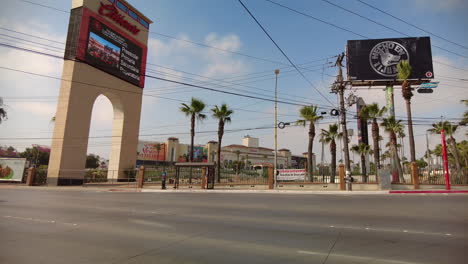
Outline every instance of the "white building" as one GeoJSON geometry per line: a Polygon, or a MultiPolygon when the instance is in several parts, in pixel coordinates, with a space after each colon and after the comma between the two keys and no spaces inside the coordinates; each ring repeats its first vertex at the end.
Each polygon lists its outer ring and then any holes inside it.
{"type": "MultiPolygon", "coordinates": [[[[222,147],[221,154],[221,162],[225,165],[231,164],[236,161],[243,161],[247,168],[248,167],[259,165],[272,165],[274,162],[274,149],[260,147],[258,138],[251,137],[249,136],[245,136],[242,141],[242,145],[235,144],[222,147]]],[[[289,168],[291,165],[291,152],[287,149],[279,149],[278,152],[278,168],[289,168]]],[[[207,145],[212,144],[217,145],[217,142],[211,142],[207,145]]],[[[210,162],[211,160],[211,155],[208,155],[210,162]]],[[[216,156],[214,156],[214,160],[216,160],[216,156]]],[[[210,149],[210,146],[206,146],[210,149]]]]}

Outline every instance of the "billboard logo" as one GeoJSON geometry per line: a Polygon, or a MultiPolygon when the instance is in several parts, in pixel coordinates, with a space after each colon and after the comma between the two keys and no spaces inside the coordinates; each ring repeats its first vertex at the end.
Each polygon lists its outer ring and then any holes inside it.
{"type": "Polygon", "coordinates": [[[397,73],[397,64],[402,60],[409,60],[409,54],[405,47],[397,42],[391,41],[383,41],[374,46],[371,51],[369,57],[371,68],[380,75],[387,77],[396,77],[397,73]]]}
{"type": "Polygon", "coordinates": [[[106,5],[101,2],[101,5],[99,10],[99,14],[108,17],[118,24],[134,34],[138,34],[140,31],[136,26],[131,24],[126,20],[124,16],[120,14],[115,6],[111,4],[107,5],[106,5]]]}

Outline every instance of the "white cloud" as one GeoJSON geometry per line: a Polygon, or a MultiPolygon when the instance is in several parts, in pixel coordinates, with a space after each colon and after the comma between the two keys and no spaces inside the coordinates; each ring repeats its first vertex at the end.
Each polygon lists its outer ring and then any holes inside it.
{"type": "Polygon", "coordinates": [[[31,115],[35,116],[44,117],[50,119],[55,115],[56,109],[56,104],[54,103],[31,102],[17,102],[19,103],[14,103],[12,106],[12,110],[16,112],[25,112],[31,115]]]}
{"type": "MultiPolygon", "coordinates": [[[[190,43],[191,39],[186,34],[180,34],[177,38],[188,41],[186,42],[172,39],[167,41],[151,38],[149,40],[149,62],[153,62],[174,68],[186,69],[188,67],[197,69],[198,74],[212,78],[221,78],[227,75],[238,74],[242,74],[248,71],[248,66],[243,60],[234,57],[231,53],[209,48],[197,46],[190,43]]],[[[204,40],[204,44],[225,50],[235,51],[239,51],[242,45],[240,38],[234,34],[230,34],[223,36],[213,33],[209,33],[204,40]]],[[[167,77],[173,77],[171,79],[175,79],[172,75],[176,74],[175,78],[181,78],[185,75],[171,70],[158,68],[157,70],[163,72],[167,77]]],[[[191,75],[190,78],[198,78],[191,75]]]]}

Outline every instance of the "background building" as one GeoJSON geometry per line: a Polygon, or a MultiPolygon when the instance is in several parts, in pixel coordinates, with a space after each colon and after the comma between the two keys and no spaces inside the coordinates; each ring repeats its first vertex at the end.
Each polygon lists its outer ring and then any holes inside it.
{"type": "MultiPolygon", "coordinates": [[[[242,139],[242,145],[235,144],[222,147],[221,152],[221,161],[223,166],[229,167],[239,163],[246,169],[258,166],[263,166],[272,165],[274,161],[274,150],[269,148],[261,147],[258,138],[246,136],[242,139]]],[[[170,164],[176,162],[185,162],[189,160],[190,145],[186,144],[180,143],[178,138],[169,137],[166,142],[146,141],[139,141],[138,148],[137,165],[143,165],[148,166],[166,164],[170,164]]],[[[199,162],[215,162],[217,159],[217,151],[218,143],[215,141],[209,141],[205,146],[199,145],[194,146],[194,161],[199,162]]],[[[299,156],[294,156],[294,161],[290,150],[284,148],[278,150],[278,168],[302,168],[304,163],[304,158],[299,156]]]]}

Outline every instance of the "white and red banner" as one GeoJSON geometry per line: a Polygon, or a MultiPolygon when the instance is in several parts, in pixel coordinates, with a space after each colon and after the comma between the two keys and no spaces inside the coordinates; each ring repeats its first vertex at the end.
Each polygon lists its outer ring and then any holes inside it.
{"type": "Polygon", "coordinates": [[[306,179],[306,170],[304,169],[279,169],[278,172],[277,180],[280,181],[305,181],[306,179]]]}

